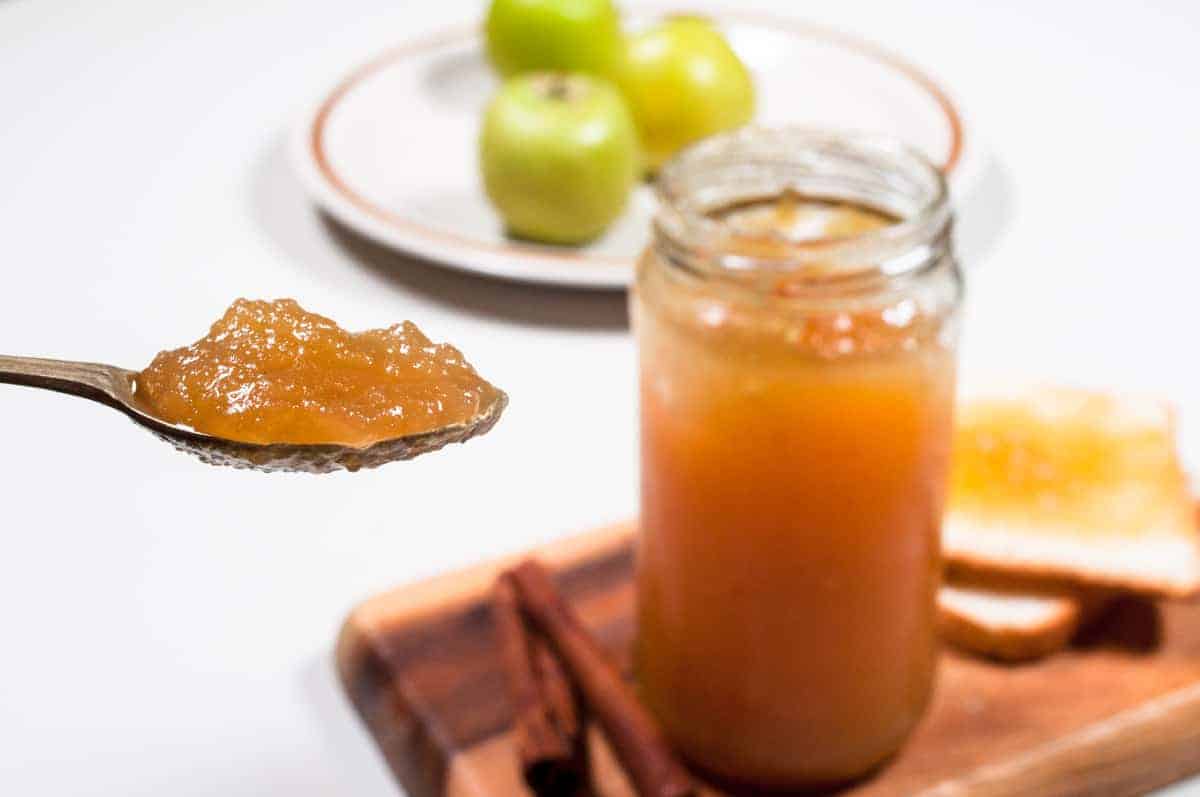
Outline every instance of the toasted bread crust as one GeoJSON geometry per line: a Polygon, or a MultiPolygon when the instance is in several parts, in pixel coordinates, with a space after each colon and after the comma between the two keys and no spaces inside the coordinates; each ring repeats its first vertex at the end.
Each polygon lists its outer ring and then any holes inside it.
{"type": "Polygon", "coordinates": [[[943,529],[943,557],[954,567],[973,574],[1001,574],[1040,580],[1049,580],[1081,586],[1129,591],[1149,597],[1188,599],[1200,596],[1200,536],[1193,532],[1154,536],[1146,540],[1136,535],[1102,544],[1083,536],[1072,538],[1056,534],[1038,535],[1034,530],[1008,531],[985,528],[973,523],[965,523],[951,514],[943,529]]]}
{"type": "Polygon", "coordinates": [[[991,626],[978,617],[939,607],[938,620],[938,629],[943,641],[971,652],[1004,661],[1014,662],[1027,661],[1043,657],[1063,648],[1073,635],[1078,626],[1078,612],[1068,612],[1059,614],[1041,624],[1022,629],[1014,627],[1003,628],[991,626]]]}
{"type": "Polygon", "coordinates": [[[1001,574],[975,575],[952,569],[938,594],[938,624],[943,640],[968,651],[1003,661],[1016,662],[1039,658],[1065,647],[1080,629],[1099,617],[1111,603],[1116,594],[1111,591],[1073,587],[1060,581],[1043,581],[1001,574]]]}

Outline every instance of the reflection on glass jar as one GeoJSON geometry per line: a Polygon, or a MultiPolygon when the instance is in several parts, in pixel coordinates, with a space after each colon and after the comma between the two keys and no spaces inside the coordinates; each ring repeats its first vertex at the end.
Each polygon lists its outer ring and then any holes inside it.
{"type": "Polygon", "coordinates": [[[960,275],[951,250],[951,215],[941,174],[915,153],[888,141],[799,130],[748,130],[710,140],[673,161],[659,178],[662,205],[652,245],[642,258],[632,305],[640,352],[642,495],[637,571],[638,621],[637,674],[644,697],[678,748],[697,765],[717,775],[757,785],[791,787],[842,781],[864,774],[896,751],[923,713],[932,689],[936,657],[935,598],[939,575],[938,534],[950,453],[960,275]]]}

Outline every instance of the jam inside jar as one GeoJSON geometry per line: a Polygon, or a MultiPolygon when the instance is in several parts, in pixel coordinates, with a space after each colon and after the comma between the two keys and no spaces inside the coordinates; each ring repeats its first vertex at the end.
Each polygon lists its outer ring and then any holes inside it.
{"type": "Polygon", "coordinates": [[[641,523],[636,562],[638,634],[634,663],[641,693],[676,747],[698,768],[734,782],[771,788],[798,788],[843,782],[868,773],[896,751],[924,713],[933,686],[936,660],[935,601],[940,574],[939,533],[951,448],[957,326],[962,283],[951,249],[951,219],[943,175],[920,156],[887,140],[796,130],[747,130],[709,140],[673,161],[660,176],[661,207],[652,244],[642,257],[631,302],[640,355],[641,439],[641,523]]]}

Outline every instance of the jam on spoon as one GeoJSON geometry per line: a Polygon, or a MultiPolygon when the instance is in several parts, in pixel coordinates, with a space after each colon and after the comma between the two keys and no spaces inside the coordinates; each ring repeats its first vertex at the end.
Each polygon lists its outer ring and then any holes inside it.
{"type": "Polygon", "coordinates": [[[253,301],[238,299],[212,327],[208,335],[190,346],[160,353],[137,377],[136,395],[156,417],[212,435],[252,443],[334,444],[362,448],[386,440],[467,422],[500,396],[498,390],[478,375],[454,346],[433,343],[411,322],[359,333],[348,332],[326,317],[305,311],[295,300],[253,301]]]}
{"type": "Polygon", "coordinates": [[[165,441],[212,464],[271,471],[322,473],[343,469],[352,471],[410,458],[487,433],[498,420],[507,404],[507,395],[481,378],[453,346],[433,343],[411,323],[354,334],[288,300],[270,302],[237,300],[206,336],[189,347],[162,353],[141,373],[110,365],[0,355],[0,381],[70,394],[113,407],[165,441]]]}

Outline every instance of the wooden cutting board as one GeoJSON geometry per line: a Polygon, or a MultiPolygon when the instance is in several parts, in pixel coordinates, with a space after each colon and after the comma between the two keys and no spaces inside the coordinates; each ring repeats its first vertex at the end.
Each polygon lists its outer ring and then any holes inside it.
{"type": "MultiPolygon", "coordinates": [[[[1200,771],[1200,605],[1154,605],[1126,600],[1069,650],[1034,664],[1007,667],[947,651],[941,659],[937,692],[928,716],[899,756],[876,776],[842,792],[856,797],[993,795],[1137,795],[1200,771]]],[[[374,597],[355,610],[344,627],[336,654],[343,683],[400,782],[412,797],[517,797],[528,794],[519,777],[508,726],[510,718],[505,683],[495,651],[486,596],[496,572],[509,562],[495,562],[374,597]]],[[[614,658],[628,671],[633,633],[631,527],[621,525],[568,540],[531,552],[556,569],[563,591],[614,658]]],[[[592,731],[596,796],[625,797],[633,794],[598,732],[592,731]]]]}

